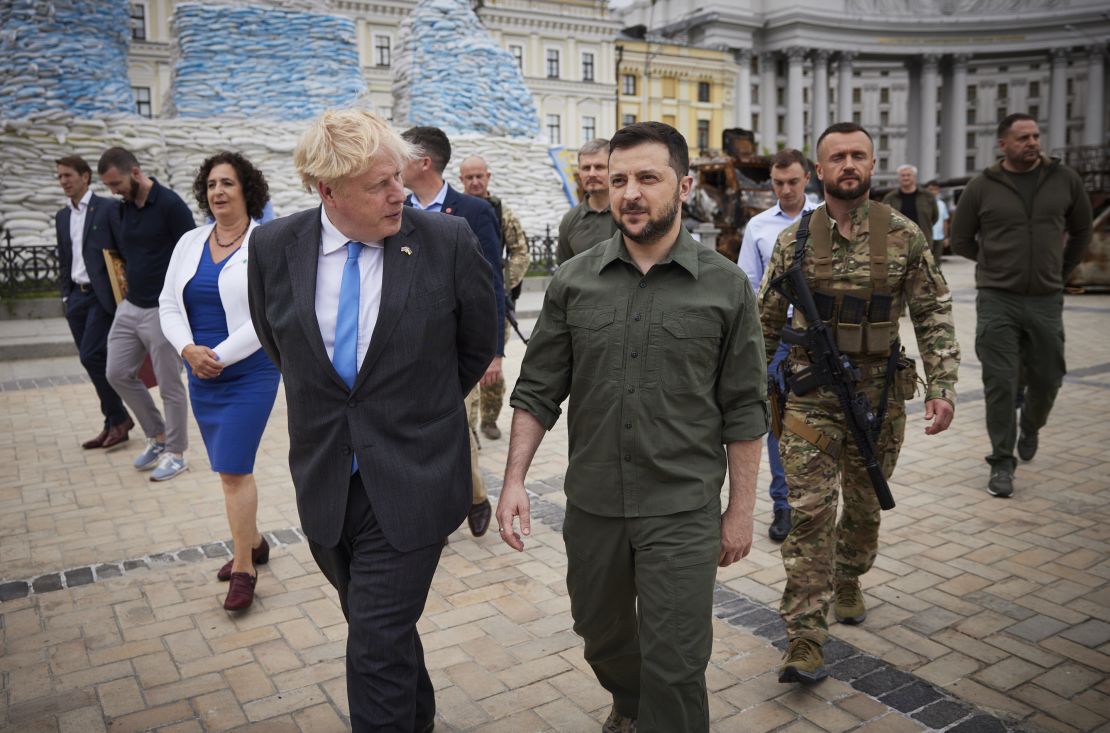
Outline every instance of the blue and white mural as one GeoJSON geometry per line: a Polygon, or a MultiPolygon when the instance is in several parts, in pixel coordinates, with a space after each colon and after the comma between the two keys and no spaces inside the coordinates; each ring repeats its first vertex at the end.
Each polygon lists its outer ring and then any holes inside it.
{"type": "Polygon", "coordinates": [[[498,45],[471,9],[469,0],[421,0],[403,23],[394,80],[394,120],[399,126],[418,125],[437,125],[450,135],[473,133],[486,135],[531,138],[539,134],[540,127],[532,96],[511,53],[498,45]]]}
{"type": "Polygon", "coordinates": [[[129,3],[125,0],[4,0],[0,5],[0,118],[19,119],[33,114],[58,110],[80,116],[93,116],[134,112],[135,104],[128,79],[129,21],[129,3]]]}

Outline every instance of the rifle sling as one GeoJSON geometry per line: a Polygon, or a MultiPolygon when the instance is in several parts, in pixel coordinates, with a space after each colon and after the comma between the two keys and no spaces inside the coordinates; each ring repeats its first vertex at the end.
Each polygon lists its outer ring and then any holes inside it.
{"type": "Polygon", "coordinates": [[[839,458],[842,448],[842,442],[831,437],[810,425],[793,413],[788,412],[783,421],[784,429],[797,435],[835,459],[839,458]]]}

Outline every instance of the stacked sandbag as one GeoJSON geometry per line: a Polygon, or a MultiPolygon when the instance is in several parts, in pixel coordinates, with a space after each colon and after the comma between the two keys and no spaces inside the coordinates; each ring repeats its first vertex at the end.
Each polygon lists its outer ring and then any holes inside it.
{"type": "MultiPolygon", "coordinates": [[[[0,229],[10,229],[15,245],[55,246],[54,213],[66,203],[55,178],[54,160],[70,154],[81,154],[93,169],[93,190],[100,195],[110,195],[96,177],[96,164],[103,150],[118,145],[133,151],[145,172],[176,191],[189,204],[198,223],[203,220],[191,190],[198,166],[206,157],[225,149],[241,152],[263,172],[269,184],[272,204],[278,216],[319,205],[318,196],[303,189],[292,163],[292,152],[306,123],[233,119],[214,116],[208,119],[147,119],[131,115],[87,119],[50,111],[21,119],[0,119],[0,229]]],[[[530,236],[543,234],[547,225],[554,230],[568,206],[547,154],[546,146],[535,141],[472,135],[453,135],[454,156],[444,176],[459,189],[458,164],[468,155],[477,154],[485,157],[493,174],[490,188],[516,213],[530,236]]]]}
{"type": "Polygon", "coordinates": [[[47,111],[57,111],[86,116],[134,112],[134,101],[128,78],[128,55],[130,36],[130,13],[128,0],[4,0],[0,5],[0,118],[20,118],[47,111]]]}
{"type": "Polygon", "coordinates": [[[394,119],[401,125],[432,125],[440,127],[450,134],[478,133],[483,135],[534,138],[540,133],[540,127],[532,96],[511,53],[499,46],[471,9],[470,0],[421,0],[402,23],[394,72],[394,119]]]}
{"type": "Polygon", "coordinates": [[[177,4],[173,18],[173,78],[167,115],[194,118],[220,117],[252,119],[296,120],[307,119],[328,108],[355,105],[368,92],[360,70],[354,21],[349,18],[276,5],[189,2],[177,4]]]}

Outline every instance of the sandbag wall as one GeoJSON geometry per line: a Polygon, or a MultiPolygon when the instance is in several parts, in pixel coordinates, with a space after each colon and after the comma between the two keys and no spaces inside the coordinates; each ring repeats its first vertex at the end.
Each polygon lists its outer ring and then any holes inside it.
{"type": "MultiPolygon", "coordinates": [[[[55,246],[54,213],[66,203],[56,180],[55,159],[74,153],[82,155],[94,170],[94,192],[109,195],[96,179],[95,170],[101,152],[116,144],[134,151],[144,171],[175,190],[191,207],[198,223],[202,220],[191,190],[196,170],[205,157],[225,148],[241,152],[256,164],[267,177],[276,214],[283,215],[319,204],[316,196],[304,191],[292,163],[292,152],[305,123],[224,119],[147,119],[131,115],[91,119],[78,118],[55,111],[17,119],[0,119],[0,229],[10,229],[14,244],[55,246]]],[[[485,156],[494,175],[490,186],[519,217],[530,235],[543,234],[545,225],[550,225],[553,232],[568,206],[543,144],[530,141],[469,135],[453,136],[454,156],[446,174],[450,183],[459,189],[458,164],[470,153],[485,156]]]]}

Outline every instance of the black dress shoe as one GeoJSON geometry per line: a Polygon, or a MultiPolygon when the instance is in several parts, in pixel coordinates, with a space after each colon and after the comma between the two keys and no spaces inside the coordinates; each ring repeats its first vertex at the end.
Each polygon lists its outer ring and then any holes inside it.
{"type": "Polygon", "coordinates": [[[1022,461],[1031,461],[1034,457],[1038,448],[1038,433],[1034,432],[1026,433],[1025,431],[1021,431],[1017,444],[1017,453],[1022,461]]]}
{"type": "Polygon", "coordinates": [[[773,541],[780,542],[784,541],[789,534],[791,527],[791,510],[788,508],[775,510],[773,520],[768,531],[769,536],[773,541]]]}
{"type": "Polygon", "coordinates": [[[491,505],[488,498],[480,503],[472,505],[468,515],[467,520],[470,530],[475,537],[480,537],[485,534],[489,526],[492,513],[491,505]]]}

